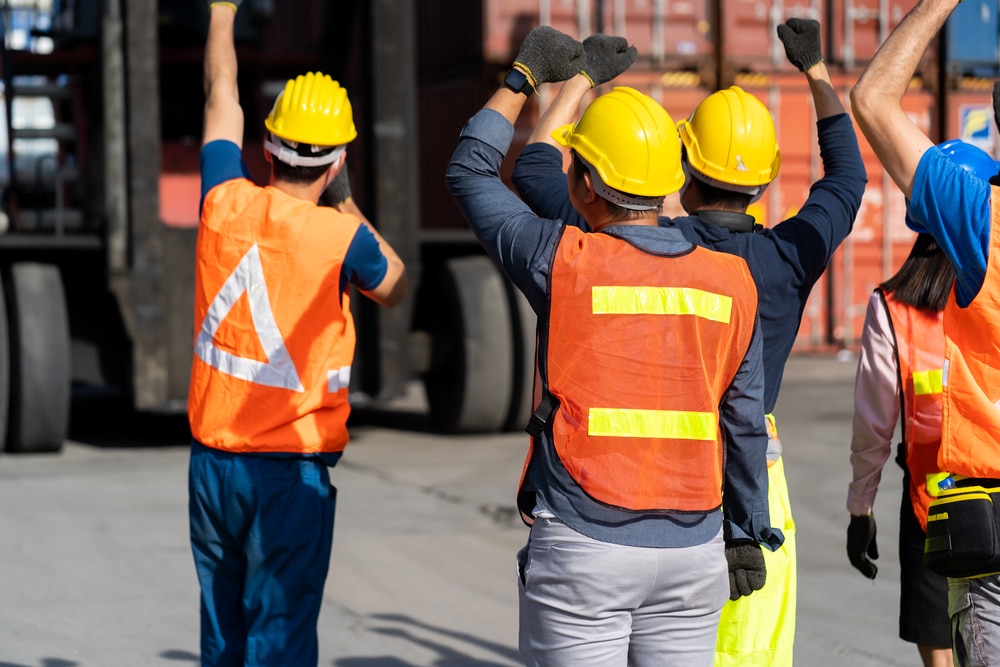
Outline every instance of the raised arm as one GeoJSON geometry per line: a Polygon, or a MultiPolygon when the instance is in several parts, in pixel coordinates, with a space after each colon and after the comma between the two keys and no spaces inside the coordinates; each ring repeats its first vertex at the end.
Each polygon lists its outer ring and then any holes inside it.
{"type": "Polygon", "coordinates": [[[394,249],[377,231],[357,205],[353,198],[347,164],[345,160],[342,166],[320,197],[320,205],[330,206],[340,212],[356,217],[371,232],[387,262],[386,274],[378,285],[371,289],[360,292],[381,306],[392,307],[402,302],[408,292],[408,277],[405,266],[394,249]]]}
{"type": "Polygon", "coordinates": [[[237,81],[237,61],[234,39],[234,24],[238,7],[242,0],[222,1],[208,1],[210,17],[204,57],[204,86],[205,100],[203,138],[202,145],[217,140],[229,140],[242,148],[244,125],[244,114],[240,105],[237,81]]]}
{"type": "Polygon", "coordinates": [[[902,109],[901,102],[920,59],[960,0],[921,0],[892,32],[866,67],[851,93],[851,100],[855,119],[883,166],[907,198],[911,196],[914,177],[921,157],[934,144],[902,109]]]}
{"type": "Polygon", "coordinates": [[[562,146],[552,138],[551,133],[560,127],[574,122],[579,114],[581,103],[588,92],[595,87],[611,81],[634,63],[637,58],[637,51],[635,47],[630,47],[624,38],[601,34],[596,34],[585,39],[583,44],[586,61],[585,66],[577,74],[566,81],[553,101],[543,113],[537,125],[529,136],[528,143],[547,143],[562,150],[562,146]]]}
{"type": "Polygon", "coordinates": [[[788,60],[806,76],[812,94],[818,120],[845,113],[845,109],[832,83],[822,55],[819,21],[810,19],[792,18],[777,27],[777,34],[782,43],[788,60]]]}

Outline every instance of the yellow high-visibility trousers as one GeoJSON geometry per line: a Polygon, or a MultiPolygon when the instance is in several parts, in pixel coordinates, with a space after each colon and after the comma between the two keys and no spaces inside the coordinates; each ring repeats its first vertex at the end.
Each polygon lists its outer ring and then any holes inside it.
{"type": "Polygon", "coordinates": [[[715,659],[715,667],[787,667],[792,665],[795,628],[797,579],[796,571],[795,526],[791,513],[787,483],[781,458],[768,468],[768,497],[771,525],[782,530],[785,542],[775,553],[763,548],[766,567],[766,579],[764,588],[735,601],[727,601],[722,610],[715,659]]]}

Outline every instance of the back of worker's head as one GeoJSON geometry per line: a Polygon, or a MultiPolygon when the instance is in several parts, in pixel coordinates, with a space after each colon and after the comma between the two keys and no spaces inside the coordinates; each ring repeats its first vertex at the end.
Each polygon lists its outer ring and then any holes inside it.
{"type": "MultiPolygon", "coordinates": [[[[997,175],[1000,167],[995,159],[982,149],[959,139],[950,139],[938,144],[936,148],[949,158],[953,163],[961,167],[983,181],[988,181],[997,175]]],[[[906,224],[911,230],[920,233],[925,233],[929,231],[923,225],[912,218],[909,211],[909,200],[907,200],[906,224]]]]}
{"type": "Polygon", "coordinates": [[[264,141],[265,150],[273,156],[272,162],[276,176],[284,180],[302,183],[313,183],[334,163],[342,159],[348,143],[356,137],[352,108],[345,89],[329,76],[318,72],[312,72],[289,80],[276,98],[273,106],[264,123],[269,135],[264,141]]]}
{"type": "Polygon", "coordinates": [[[596,194],[607,201],[611,210],[622,209],[626,217],[631,212],[646,212],[659,210],[666,196],[679,190],[683,182],[683,173],[680,163],[680,147],[675,124],[666,110],[652,98],[632,88],[616,86],[612,91],[597,98],[586,108],[577,123],[559,127],[551,136],[562,145],[571,148],[590,174],[596,194]]]}
{"type": "Polygon", "coordinates": [[[702,190],[709,192],[713,189],[745,196],[739,199],[747,204],[760,198],[769,183],[777,177],[780,166],[780,154],[773,120],[769,111],[756,97],[736,86],[708,95],[695,109],[690,117],[677,125],[683,148],[684,167],[687,180],[695,179],[708,187],[702,190]]]}
{"type": "Polygon", "coordinates": [[[881,289],[892,294],[897,300],[919,309],[934,311],[940,311],[944,309],[955,280],[955,272],[952,264],[931,234],[918,233],[907,258],[893,276],[879,285],[881,289]]]}

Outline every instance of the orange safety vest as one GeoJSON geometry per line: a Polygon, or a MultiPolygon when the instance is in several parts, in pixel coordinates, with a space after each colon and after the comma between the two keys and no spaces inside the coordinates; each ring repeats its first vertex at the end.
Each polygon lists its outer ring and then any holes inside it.
{"type": "Polygon", "coordinates": [[[347,444],[348,388],[355,347],[355,332],[347,293],[341,294],[341,270],[348,249],[361,223],[354,217],[292,197],[272,187],[261,188],[244,179],[234,179],[213,188],[205,198],[198,235],[195,286],[195,349],[187,404],[193,437],[205,445],[233,452],[329,453],[342,451],[347,444]]]}
{"type": "Polygon", "coordinates": [[[566,227],[553,258],[549,312],[543,333],[545,390],[558,404],[547,423],[555,451],[572,480],[597,501],[628,510],[710,511],[721,506],[724,452],[719,423],[719,405],[743,360],[752,336],[757,310],[757,291],[744,259],[696,247],[686,254],[666,257],[651,254],[608,234],[588,234],[566,227]]]}
{"type": "Polygon", "coordinates": [[[1000,478],[1000,353],[1000,339],[996,334],[1000,321],[1000,310],[997,305],[1000,295],[1000,256],[995,252],[1000,240],[1000,189],[993,186],[991,198],[991,235],[990,250],[983,284],[972,302],[965,308],[959,307],[953,290],[945,310],[946,361],[943,379],[944,389],[943,440],[938,462],[943,471],[976,478],[1000,478]]]}
{"type": "Polygon", "coordinates": [[[928,480],[940,472],[937,462],[941,441],[942,405],[942,372],[945,345],[942,312],[919,309],[895,299],[891,293],[882,293],[892,325],[895,338],[901,390],[902,428],[907,468],[910,474],[909,493],[916,516],[926,531],[928,507],[932,499],[927,487],[928,480]]]}

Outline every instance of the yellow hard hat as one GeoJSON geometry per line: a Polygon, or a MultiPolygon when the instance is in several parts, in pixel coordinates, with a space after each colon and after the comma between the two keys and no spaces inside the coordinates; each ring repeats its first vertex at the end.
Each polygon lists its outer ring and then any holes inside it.
{"type": "Polygon", "coordinates": [[[699,178],[721,188],[753,194],[762,186],[766,186],[779,174],[780,154],[773,120],[768,110],[760,100],[735,85],[730,88],[712,93],[697,106],[690,118],[677,124],[680,138],[685,147],[687,163],[699,178]]]}
{"type": "MultiPolygon", "coordinates": [[[[571,148],[594,169],[605,185],[619,192],[643,198],[662,198],[679,190],[684,180],[680,159],[680,145],[675,124],[666,110],[649,96],[629,87],[616,87],[611,91],[597,98],[588,106],[576,124],[566,125],[555,130],[551,136],[562,145],[571,148]]],[[[602,195],[621,205],[620,199],[612,199],[602,195]]]]}
{"type": "Polygon", "coordinates": [[[338,146],[352,141],[357,135],[353,120],[352,108],[345,89],[329,76],[318,72],[312,72],[288,81],[275,100],[273,107],[265,120],[265,126],[275,136],[285,140],[318,146],[338,146]]]}

